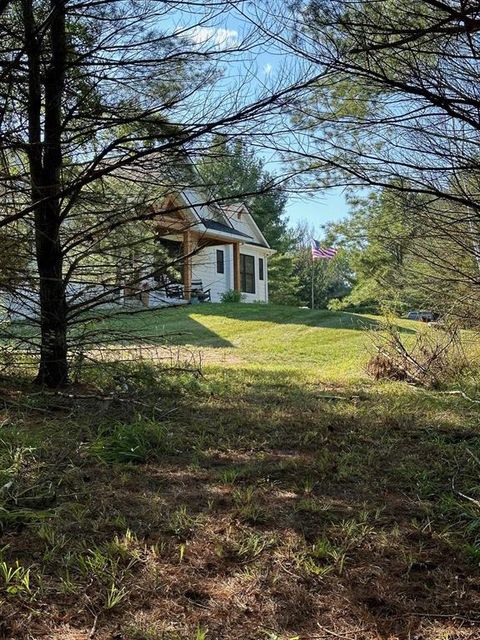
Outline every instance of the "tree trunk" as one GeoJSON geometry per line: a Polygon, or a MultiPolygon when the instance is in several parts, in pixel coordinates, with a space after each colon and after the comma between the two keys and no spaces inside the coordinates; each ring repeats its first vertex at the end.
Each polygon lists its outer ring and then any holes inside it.
{"type": "Polygon", "coordinates": [[[39,371],[36,380],[37,384],[44,384],[50,387],[58,387],[68,384],[67,344],[67,308],[62,274],[63,258],[60,245],[58,217],[53,209],[53,204],[50,200],[35,215],[36,255],[39,277],[41,324],[41,347],[39,371]]]}
{"type": "Polygon", "coordinates": [[[51,13],[48,27],[49,41],[41,46],[38,37],[32,0],[23,0],[23,13],[25,29],[25,44],[28,60],[29,84],[28,106],[29,114],[29,144],[28,151],[30,168],[32,201],[35,205],[34,216],[36,258],[39,278],[41,341],[39,372],[35,382],[52,387],[64,386],[68,381],[67,346],[67,308],[63,278],[63,257],[60,239],[61,215],[62,119],[62,101],[64,92],[66,59],[65,16],[64,0],[50,0],[51,13]],[[42,46],[48,46],[49,63],[44,74],[43,141],[42,136],[42,114],[41,57],[42,46]]]}

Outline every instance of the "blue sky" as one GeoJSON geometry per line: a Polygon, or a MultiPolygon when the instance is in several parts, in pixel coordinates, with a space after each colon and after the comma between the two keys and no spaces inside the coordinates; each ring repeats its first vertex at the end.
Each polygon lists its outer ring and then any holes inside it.
{"type": "MultiPolygon", "coordinates": [[[[293,63],[293,58],[270,43],[253,49],[247,57],[248,65],[242,55],[238,60],[229,61],[225,69],[224,83],[228,86],[234,86],[244,68],[248,67],[248,74],[252,82],[251,86],[265,87],[269,86],[274,87],[282,78],[283,74],[288,73],[289,65],[293,63]]],[[[321,227],[327,223],[337,221],[347,216],[349,211],[342,188],[320,190],[315,196],[296,194],[290,197],[285,211],[291,225],[305,219],[318,230],[318,237],[322,238],[321,227]]],[[[245,32],[252,29],[252,25],[237,13],[233,11],[209,23],[196,28],[194,37],[197,42],[211,44],[217,40],[217,46],[227,45],[245,37],[245,32]]],[[[258,149],[259,155],[265,157],[266,167],[274,173],[279,170],[282,174],[281,160],[275,154],[262,149],[258,149]]]]}
{"type": "Polygon", "coordinates": [[[335,222],[347,216],[349,209],[344,197],[342,189],[329,189],[318,193],[315,197],[298,195],[290,197],[286,210],[286,214],[289,220],[292,225],[301,220],[306,220],[320,230],[321,226],[329,222],[335,222]]]}
{"type": "MultiPolygon", "coordinates": [[[[246,54],[228,56],[225,60],[224,75],[221,83],[225,89],[235,88],[241,77],[248,77],[250,86],[252,90],[278,86],[282,81],[284,74],[288,77],[290,65],[296,64],[292,56],[271,42],[262,41],[261,30],[253,25],[241,12],[247,8],[246,2],[240,2],[225,12],[205,9],[205,13],[199,6],[191,12],[179,10],[176,14],[176,29],[190,27],[189,37],[201,48],[213,48],[220,51],[235,47],[237,43],[241,43],[252,34],[258,34],[260,39],[246,54]]],[[[337,221],[347,216],[349,210],[342,188],[319,191],[315,196],[298,194],[290,196],[286,209],[286,214],[292,226],[302,220],[306,220],[318,230],[318,238],[322,237],[321,227],[327,223],[337,221]]],[[[281,162],[277,155],[258,148],[259,155],[265,156],[267,168],[273,172],[282,171],[281,162]]],[[[255,15],[257,5],[252,5],[248,11],[254,22],[262,24],[261,15],[255,15]]]]}

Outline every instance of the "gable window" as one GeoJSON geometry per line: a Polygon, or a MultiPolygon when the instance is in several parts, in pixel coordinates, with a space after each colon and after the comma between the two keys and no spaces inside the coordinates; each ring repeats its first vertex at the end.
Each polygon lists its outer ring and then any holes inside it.
{"type": "Polygon", "coordinates": [[[216,250],[216,269],[218,274],[224,274],[225,272],[225,268],[224,251],[222,250],[216,250]]]}
{"type": "Polygon", "coordinates": [[[263,258],[259,258],[259,280],[263,281],[264,279],[264,260],[263,258]]]}
{"type": "Polygon", "coordinates": [[[240,271],[241,291],[245,293],[255,293],[255,261],[254,256],[240,254],[240,271]]]}

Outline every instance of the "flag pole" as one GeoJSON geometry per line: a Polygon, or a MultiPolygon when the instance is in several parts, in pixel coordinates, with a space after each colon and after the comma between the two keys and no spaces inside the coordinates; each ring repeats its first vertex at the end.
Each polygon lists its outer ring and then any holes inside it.
{"type": "Polygon", "coordinates": [[[314,307],[315,298],[314,295],[314,262],[313,249],[311,252],[311,260],[312,264],[311,273],[311,308],[313,311],[314,307]]]}

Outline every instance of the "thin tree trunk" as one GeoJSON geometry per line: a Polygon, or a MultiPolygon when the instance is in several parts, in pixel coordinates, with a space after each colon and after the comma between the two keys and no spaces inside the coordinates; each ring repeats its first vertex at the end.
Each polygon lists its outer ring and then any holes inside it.
{"type": "Polygon", "coordinates": [[[36,382],[51,387],[62,386],[68,382],[67,345],[67,308],[62,274],[63,258],[60,241],[61,207],[60,202],[62,155],[61,141],[62,121],[62,100],[64,91],[66,56],[64,0],[50,0],[51,14],[48,30],[50,51],[50,61],[45,73],[44,86],[44,121],[43,143],[41,134],[42,120],[42,99],[40,50],[31,0],[23,0],[25,38],[29,67],[29,154],[32,200],[36,204],[34,212],[35,240],[36,257],[39,277],[41,343],[40,364],[36,382]]]}

